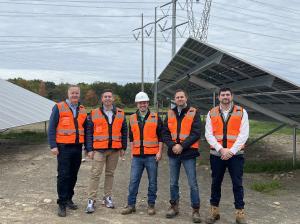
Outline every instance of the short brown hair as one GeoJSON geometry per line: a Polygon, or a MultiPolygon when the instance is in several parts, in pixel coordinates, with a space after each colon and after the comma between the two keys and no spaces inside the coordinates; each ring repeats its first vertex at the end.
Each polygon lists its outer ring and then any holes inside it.
{"type": "Polygon", "coordinates": [[[101,94],[101,98],[102,97],[104,93],[109,92],[113,94],[113,93],[112,89],[104,89],[101,94]]]}
{"type": "Polygon", "coordinates": [[[220,88],[218,95],[220,96],[221,92],[225,92],[229,91],[231,94],[232,95],[233,94],[232,90],[228,87],[224,87],[220,88]]]}
{"type": "Polygon", "coordinates": [[[175,92],[174,96],[179,92],[183,92],[187,98],[188,96],[188,95],[186,91],[182,89],[177,89],[175,92]]]}
{"type": "Polygon", "coordinates": [[[76,85],[69,85],[68,87],[68,91],[70,88],[79,88],[80,90],[80,86],[76,85]]]}

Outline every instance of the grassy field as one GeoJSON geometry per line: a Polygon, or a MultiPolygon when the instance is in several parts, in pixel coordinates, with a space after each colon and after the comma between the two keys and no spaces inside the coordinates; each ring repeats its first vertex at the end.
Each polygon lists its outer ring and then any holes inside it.
{"type": "MultiPolygon", "coordinates": [[[[281,124],[274,122],[266,122],[262,121],[250,120],[250,135],[261,135],[266,133],[279,126],[281,124]]],[[[290,126],[286,126],[274,133],[272,134],[277,135],[283,134],[286,135],[292,135],[293,133],[293,128],[289,127],[290,126]]],[[[300,136],[300,131],[298,131],[296,136],[300,136]]]]}
{"type": "Polygon", "coordinates": [[[272,193],[276,190],[278,190],[282,188],[282,187],[281,183],[277,180],[271,180],[273,181],[263,182],[255,182],[251,184],[250,188],[253,190],[263,193],[272,193]]]}
{"type": "Polygon", "coordinates": [[[10,131],[8,132],[0,133],[0,139],[15,140],[19,142],[20,142],[39,143],[47,140],[47,135],[44,133],[46,132],[28,131],[21,131],[23,132],[17,131],[10,131]]]}
{"type": "Polygon", "coordinates": [[[244,172],[249,173],[255,173],[266,172],[271,173],[284,172],[288,172],[292,170],[299,169],[300,169],[300,161],[297,161],[295,167],[293,167],[292,161],[288,160],[265,161],[257,161],[247,160],[245,163],[244,168],[244,172]]]}

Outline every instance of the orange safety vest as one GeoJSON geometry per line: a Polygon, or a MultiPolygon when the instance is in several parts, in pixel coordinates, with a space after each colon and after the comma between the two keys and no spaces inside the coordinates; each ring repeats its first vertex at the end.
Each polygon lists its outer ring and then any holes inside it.
{"type": "MultiPolygon", "coordinates": [[[[158,153],[159,149],[159,145],[157,133],[158,119],[158,114],[153,112],[151,112],[145,122],[144,126],[142,139],[143,139],[144,154],[153,155],[158,153]]],[[[137,114],[135,113],[130,116],[130,125],[133,136],[133,147],[132,154],[135,155],[140,155],[141,153],[141,141],[140,130],[138,122],[137,114]]]]}
{"type": "MultiPolygon", "coordinates": [[[[93,140],[93,148],[97,150],[98,149],[108,149],[109,147],[109,141],[110,137],[109,130],[109,126],[108,122],[99,107],[96,109],[92,110],[91,115],[92,121],[94,125],[93,140]]],[[[111,143],[111,148],[116,149],[121,149],[122,147],[122,135],[121,131],[123,123],[125,118],[125,114],[123,110],[116,108],[116,114],[114,118],[113,122],[111,125],[112,130],[111,135],[112,145],[111,143]]]]}
{"type": "MultiPolygon", "coordinates": [[[[196,114],[196,108],[190,107],[186,114],[185,114],[183,119],[181,123],[181,126],[179,130],[179,134],[177,131],[178,127],[177,129],[178,124],[176,115],[174,111],[170,109],[168,112],[168,128],[171,134],[172,139],[176,144],[177,142],[177,138],[179,138],[181,144],[190,134],[194,118],[196,114]]],[[[191,145],[191,148],[198,150],[200,143],[200,142],[198,139],[196,142],[191,145]]]]}
{"type": "Polygon", "coordinates": [[[210,110],[210,115],[213,133],[213,134],[219,143],[223,146],[223,140],[226,136],[227,142],[227,148],[231,148],[236,140],[240,132],[240,128],[243,115],[243,108],[239,106],[235,105],[234,104],[232,111],[233,112],[230,112],[228,116],[229,116],[226,123],[224,121],[219,106],[215,107],[214,108],[210,110]],[[224,129],[228,131],[224,134],[224,129]],[[224,125],[226,125],[226,128],[224,128],[224,125]]]}
{"type": "MultiPolygon", "coordinates": [[[[59,112],[59,121],[56,130],[56,143],[72,144],[76,143],[76,133],[77,131],[75,126],[74,119],[75,119],[72,112],[67,103],[63,101],[64,102],[57,103],[57,105],[59,112]]],[[[87,113],[84,107],[85,106],[80,105],[78,114],[77,118],[78,128],[79,139],[79,143],[84,143],[84,129],[83,125],[86,119],[87,115],[87,113]]]]}

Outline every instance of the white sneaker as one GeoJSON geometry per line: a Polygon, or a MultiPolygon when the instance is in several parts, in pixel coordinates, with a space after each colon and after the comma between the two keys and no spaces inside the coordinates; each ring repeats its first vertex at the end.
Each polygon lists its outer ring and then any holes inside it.
{"type": "Polygon", "coordinates": [[[92,213],[96,210],[95,209],[94,203],[96,202],[92,201],[94,200],[88,199],[88,205],[87,203],[86,213],[92,213]]]}
{"type": "Polygon", "coordinates": [[[103,204],[108,208],[115,208],[115,207],[113,203],[112,199],[109,195],[108,197],[104,197],[103,200],[103,204]]]}

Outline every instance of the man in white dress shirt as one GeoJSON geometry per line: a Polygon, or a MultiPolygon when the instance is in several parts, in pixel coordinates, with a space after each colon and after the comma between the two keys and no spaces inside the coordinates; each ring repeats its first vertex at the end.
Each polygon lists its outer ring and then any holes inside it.
{"type": "Polygon", "coordinates": [[[210,160],[212,175],[211,193],[210,204],[211,204],[210,213],[206,220],[207,223],[214,223],[220,218],[219,209],[219,204],[221,197],[221,186],[226,169],[227,167],[232,181],[236,212],[236,223],[241,224],[245,224],[246,222],[244,208],[244,192],[242,183],[244,159],[244,147],[249,135],[249,126],[248,115],[245,109],[233,103],[233,94],[230,88],[221,88],[218,97],[220,104],[219,106],[215,107],[208,112],[206,120],[205,136],[211,148],[210,153],[210,160]]]}

